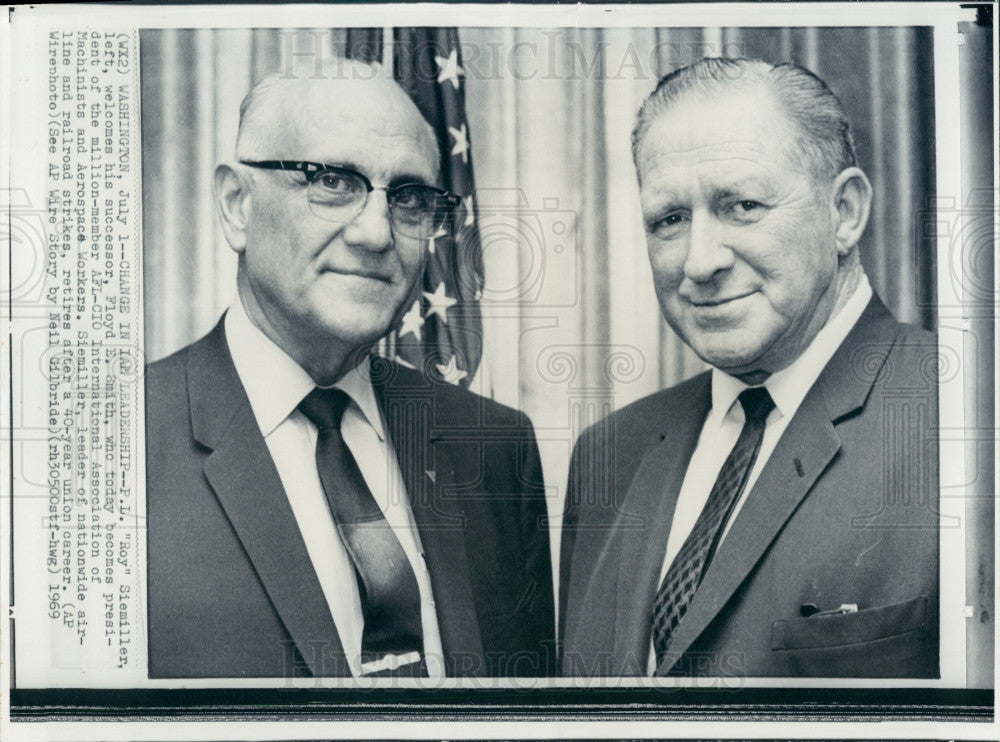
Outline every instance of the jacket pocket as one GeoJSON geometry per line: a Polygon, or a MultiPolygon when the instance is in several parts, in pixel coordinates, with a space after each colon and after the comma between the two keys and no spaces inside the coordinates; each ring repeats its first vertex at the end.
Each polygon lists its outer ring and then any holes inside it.
{"type": "Polygon", "coordinates": [[[925,595],[898,603],[849,613],[773,621],[771,625],[771,649],[790,674],[814,677],[933,677],[937,675],[938,657],[938,638],[929,623],[929,600],[925,595]]]}

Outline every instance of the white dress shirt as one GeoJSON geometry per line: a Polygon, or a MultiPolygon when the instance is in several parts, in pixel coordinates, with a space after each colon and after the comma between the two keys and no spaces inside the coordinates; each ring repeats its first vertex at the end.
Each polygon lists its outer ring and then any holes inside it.
{"type": "MultiPolygon", "coordinates": [[[[711,406],[684,477],[670,529],[665,556],[658,583],[662,581],[699,517],[725,461],[737,441],[745,421],[743,409],[737,400],[739,394],[750,386],[713,367],[711,379],[711,406]]],[[[839,312],[828,321],[798,358],[786,368],[771,375],[764,383],[776,406],[768,417],[759,452],[743,490],[727,522],[720,540],[724,539],[785,430],[808,392],[830,359],[862,315],[872,295],[872,290],[866,277],[862,277],[861,283],[839,312]]],[[[655,652],[651,646],[648,673],[653,674],[656,666],[655,652]]]]}
{"type": "MultiPolygon", "coordinates": [[[[341,540],[323,492],[315,460],[317,429],[296,407],[316,385],[308,374],[253,324],[237,296],[225,318],[226,339],[236,369],[291,506],[354,676],[362,675],[360,656],[364,623],[358,586],[352,561],[341,540]]],[[[431,583],[394,448],[386,436],[382,417],[368,376],[354,368],[333,385],[350,395],[351,401],[344,414],[341,427],[343,438],[356,460],[366,482],[412,565],[420,593],[424,650],[429,677],[443,677],[442,648],[431,583]]],[[[364,671],[371,672],[380,668],[366,664],[364,671]]]]}

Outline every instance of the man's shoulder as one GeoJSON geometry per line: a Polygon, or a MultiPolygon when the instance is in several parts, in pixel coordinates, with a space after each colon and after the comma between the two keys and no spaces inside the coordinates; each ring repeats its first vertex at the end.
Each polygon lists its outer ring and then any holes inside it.
{"type": "Polygon", "coordinates": [[[530,422],[524,413],[516,409],[451,383],[441,378],[376,355],[371,362],[371,374],[373,386],[385,396],[385,402],[391,404],[395,402],[410,403],[423,399],[433,405],[434,421],[436,425],[447,427],[468,427],[477,421],[487,427],[530,427],[530,422]]]}
{"type": "Polygon", "coordinates": [[[220,323],[212,330],[197,340],[183,347],[169,355],[146,366],[145,380],[148,397],[150,388],[168,390],[185,386],[191,361],[194,356],[210,359],[225,345],[220,323]]]}
{"type": "Polygon", "coordinates": [[[897,341],[897,345],[903,350],[914,349],[936,349],[938,344],[938,336],[936,332],[927,330],[917,325],[908,323],[900,323],[900,330],[897,341]]]}
{"type": "Polygon", "coordinates": [[[901,321],[896,316],[884,303],[878,295],[874,294],[864,312],[843,342],[842,349],[861,357],[884,351],[896,356],[914,353],[920,355],[936,352],[938,345],[937,334],[918,325],[901,321]]]}
{"type": "Polygon", "coordinates": [[[164,473],[177,478],[181,461],[195,461],[192,446],[195,439],[189,374],[192,355],[197,345],[205,341],[202,339],[146,366],[144,382],[146,453],[146,463],[150,492],[159,496],[165,489],[164,473]]]}
{"type": "Polygon", "coordinates": [[[664,421],[695,414],[702,414],[707,408],[710,392],[710,371],[704,371],[693,377],[668,388],[643,397],[613,412],[584,431],[581,437],[592,435],[606,427],[613,426],[619,434],[628,436],[632,433],[640,433],[661,425],[664,421]]]}
{"type": "Polygon", "coordinates": [[[207,334],[167,356],[147,365],[144,379],[146,411],[147,417],[157,421],[157,426],[147,426],[149,430],[179,427],[182,421],[186,421],[192,403],[192,382],[203,384],[209,383],[225,371],[228,355],[221,322],[207,334]]]}
{"type": "Polygon", "coordinates": [[[187,406],[187,367],[191,344],[165,357],[146,366],[144,382],[147,417],[158,419],[165,415],[169,417],[181,407],[187,406]]]}
{"type": "Polygon", "coordinates": [[[901,328],[890,351],[886,366],[882,375],[882,383],[891,388],[899,388],[901,384],[914,391],[921,390],[935,393],[942,376],[950,373],[956,368],[957,358],[948,349],[939,347],[939,340],[937,334],[916,325],[901,323],[901,328]]]}
{"type": "Polygon", "coordinates": [[[193,344],[182,348],[167,356],[147,365],[145,372],[146,385],[148,390],[150,384],[161,385],[175,383],[183,378],[186,373],[187,362],[190,350],[193,344]]]}
{"type": "Polygon", "coordinates": [[[870,376],[866,370],[876,364],[883,370],[879,377],[883,382],[922,379],[935,382],[939,367],[950,365],[950,359],[939,350],[938,334],[915,324],[899,321],[891,311],[884,306],[878,298],[874,297],[871,304],[842,346],[841,353],[848,353],[846,363],[837,364],[833,361],[828,365],[843,374],[846,368],[851,373],[860,373],[863,378],[870,376]]]}

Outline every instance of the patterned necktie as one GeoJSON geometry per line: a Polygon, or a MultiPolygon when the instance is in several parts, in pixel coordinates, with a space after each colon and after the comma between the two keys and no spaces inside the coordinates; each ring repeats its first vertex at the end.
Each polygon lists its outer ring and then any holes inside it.
{"type": "Polygon", "coordinates": [[[653,642],[658,666],[667,653],[672,635],[681,621],[703,577],[759,452],[767,417],[776,405],[765,387],[755,387],[742,392],[738,398],[745,414],[745,422],[738,439],[722,467],[699,518],[669,568],[655,598],[653,610],[653,642]]]}
{"type": "MultiPolygon", "coordinates": [[[[339,533],[356,570],[364,620],[361,664],[378,661],[387,655],[404,655],[416,653],[414,668],[422,668],[423,645],[420,597],[416,579],[406,554],[366,484],[355,459],[342,437],[340,427],[342,416],[351,398],[342,390],[315,388],[297,407],[317,428],[316,463],[323,489],[339,533]]],[[[405,676],[411,672],[395,673],[405,676]]]]}

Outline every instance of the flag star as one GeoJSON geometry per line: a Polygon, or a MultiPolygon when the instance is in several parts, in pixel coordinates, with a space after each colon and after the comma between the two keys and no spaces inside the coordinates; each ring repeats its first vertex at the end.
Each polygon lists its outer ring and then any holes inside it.
{"type": "Polygon", "coordinates": [[[445,237],[449,234],[447,232],[443,227],[439,227],[437,231],[432,235],[430,237],[428,243],[428,249],[431,254],[435,254],[436,244],[436,240],[440,238],[445,237]]]}
{"type": "Polygon", "coordinates": [[[452,49],[447,59],[439,56],[435,56],[435,60],[441,71],[437,79],[438,84],[446,81],[450,81],[456,91],[459,87],[458,75],[464,75],[464,69],[458,63],[457,50],[452,49]]]}
{"type": "Polygon", "coordinates": [[[455,140],[455,144],[451,152],[452,155],[461,155],[464,163],[468,163],[468,156],[469,146],[467,130],[464,122],[459,129],[448,127],[449,132],[455,140]]]}
{"type": "Polygon", "coordinates": [[[454,385],[458,385],[459,381],[467,376],[466,371],[462,370],[457,367],[457,358],[452,354],[447,364],[434,364],[437,370],[445,381],[454,385]]]}
{"type": "Polygon", "coordinates": [[[427,315],[436,314],[440,317],[442,322],[447,323],[447,309],[453,306],[457,303],[456,299],[447,296],[445,282],[440,282],[434,293],[423,292],[423,296],[427,299],[430,304],[427,315]]]}
{"type": "Polygon", "coordinates": [[[471,226],[474,222],[475,217],[473,196],[471,194],[463,199],[464,208],[466,213],[464,223],[465,226],[471,226]]]}
{"type": "Polygon", "coordinates": [[[424,318],[421,315],[419,300],[416,300],[408,312],[403,316],[399,334],[400,339],[408,333],[413,334],[417,341],[422,340],[422,334],[421,329],[425,322],[424,318]]]}

